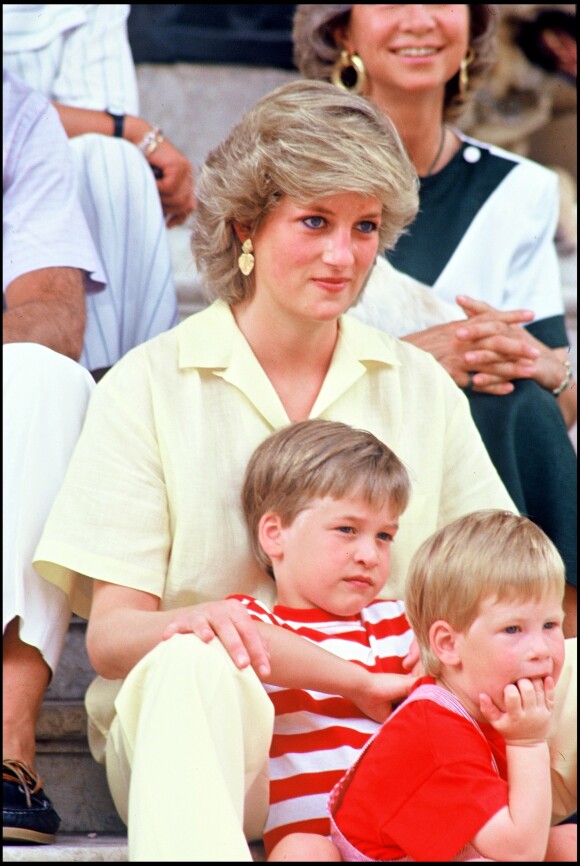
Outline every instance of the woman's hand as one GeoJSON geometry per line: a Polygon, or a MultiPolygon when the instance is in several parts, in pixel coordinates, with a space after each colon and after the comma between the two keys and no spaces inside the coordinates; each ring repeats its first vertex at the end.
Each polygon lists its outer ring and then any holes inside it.
{"type": "Polygon", "coordinates": [[[431,327],[420,332],[406,336],[405,340],[432,354],[452,377],[458,386],[464,388],[470,383],[475,390],[501,395],[510,393],[514,389],[511,379],[530,376],[533,370],[533,364],[540,351],[527,340],[526,333],[520,325],[534,319],[534,313],[527,310],[499,311],[487,304],[459,296],[456,301],[465,311],[468,318],[431,327]],[[469,377],[475,370],[478,375],[469,377]]]}
{"type": "MultiPolygon", "coordinates": [[[[468,316],[468,320],[457,332],[458,339],[466,342],[472,340],[473,344],[464,354],[464,361],[469,371],[477,371],[472,378],[472,385],[475,390],[487,393],[499,393],[498,388],[506,384],[513,390],[508,380],[525,378],[532,379],[541,387],[551,392],[559,387],[566,375],[568,355],[568,347],[550,348],[535,337],[528,329],[521,327],[514,321],[511,325],[498,318],[505,316],[486,303],[459,295],[456,300],[468,316]]],[[[577,392],[573,380],[568,387],[557,399],[567,427],[572,427],[577,418],[577,392]]],[[[527,311],[513,311],[517,316],[527,311]]]]}
{"type": "Polygon", "coordinates": [[[267,647],[258,630],[257,626],[241,603],[235,599],[204,603],[177,612],[175,617],[164,629],[161,639],[166,640],[178,633],[193,633],[207,644],[217,636],[238,668],[243,669],[250,664],[261,678],[266,677],[270,672],[270,662],[267,647]]]}

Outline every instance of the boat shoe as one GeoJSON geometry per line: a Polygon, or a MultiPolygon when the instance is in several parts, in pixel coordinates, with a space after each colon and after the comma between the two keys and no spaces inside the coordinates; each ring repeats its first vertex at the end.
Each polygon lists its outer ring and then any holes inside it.
{"type": "Polygon", "coordinates": [[[56,812],[51,801],[45,794],[42,788],[42,779],[26,764],[18,760],[6,759],[3,762],[3,841],[13,842],[45,844],[54,842],[56,833],[60,824],[60,818],[56,812]]]}

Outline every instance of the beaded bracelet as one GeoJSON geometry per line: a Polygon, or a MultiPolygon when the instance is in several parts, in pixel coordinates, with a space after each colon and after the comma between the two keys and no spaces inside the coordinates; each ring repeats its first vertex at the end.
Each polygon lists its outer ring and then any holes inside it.
{"type": "Polygon", "coordinates": [[[567,388],[573,375],[571,365],[569,360],[562,361],[565,365],[566,371],[565,375],[562,381],[558,387],[552,390],[552,394],[557,398],[567,388]]]}
{"type": "Polygon", "coordinates": [[[161,143],[165,140],[162,131],[158,126],[154,126],[151,130],[147,132],[142,141],[137,144],[138,148],[147,158],[152,155],[161,143]]]}

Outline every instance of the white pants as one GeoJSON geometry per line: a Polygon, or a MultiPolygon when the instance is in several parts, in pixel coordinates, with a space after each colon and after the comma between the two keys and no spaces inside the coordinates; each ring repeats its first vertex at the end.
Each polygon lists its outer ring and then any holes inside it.
{"type": "Polygon", "coordinates": [[[70,610],[64,592],[41,578],[32,566],[33,555],[51,505],[63,479],[71,454],[79,435],[94,382],[88,372],[75,362],[49,349],[35,343],[13,343],[3,345],[3,630],[16,617],[20,617],[20,636],[23,641],[39,649],[53,673],[59,660],[70,617],[70,610]]]}
{"type": "Polygon", "coordinates": [[[91,371],[111,366],[130,349],[174,326],[178,320],[177,300],[166,228],[160,201],[151,167],[134,145],[124,140],[97,134],[84,134],[70,140],[77,171],[80,201],[107,278],[107,286],[104,290],[87,295],[87,325],[81,364],[91,371]]]}
{"type": "MultiPolygon", "coordinates": [[[[115,700],[116,712],[107,738],[106,763],[108,781],[116,807],[128,826],[129,860],[136,862],[240,862],[253,860],[246,839],[261,838],[268,805],[268,757],[273,727],[273,706],[263,686],[252,669],[238,670],[217,638],[207,645],[191,634],[179,634],[153,648],[128,674],[115,700]]],[[[87,709],[92,723],[107,725],[111,720],[98,717],[105,709],[107,695],[115,684],[97,678],[87,692],[87,709]]]]}

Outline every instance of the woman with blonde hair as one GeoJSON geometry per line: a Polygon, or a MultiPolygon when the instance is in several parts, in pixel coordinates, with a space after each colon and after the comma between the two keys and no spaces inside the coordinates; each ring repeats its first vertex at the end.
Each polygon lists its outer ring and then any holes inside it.
{"type": "Polygon", "coordinates": [[[464,135],[454,124],[476,96],[494,56],[496,6],[487,4],[300,4],[295,13],[293,34],[295,63],[305,77],[324,80],[366,97],[394,122],[420,178],[420,207],[418,216],[387,257],[394,268],[432,288],[435,298],[455,306],[455,314],[411,322],[392,330],[393,288],[388,278],[374,273],[354,315],[431,353],[466,392],[475,422],[497,469],[519,510],[538,523],[556,544],[566,564],[566,634],[576,634],[576,456],[567,431],[576,421],[577,394],[570,363],[558,262],[554,240],[558,209],[558,180],[554,173],[534,162],[464,135]]]}
{"type": "Polygon", "coordinates": [[[343,314],[357,299],[379,252],[394,243],[417,209],[417,178],[392,124],[370,102],[320,82],[292,82],[262,98],[208,156],[197,183],[197,221],[192,241],[197,265],[214,304],[122,358],[95,389],[81,437],[35,554],[35,566],[45,578],[67,589],[73,610],[88,619],[88,653],[98,676],[86,695],[93,754],[105,764],[115,804],[127,825],[131,861],[240,861],[252,859],[245,838],[260,839],[268,801],[267,766],[273,711],[259,678],[269,675],[268,652],[244,607],[227,595],[244,593],[272,605],[276,586],[253,558],[239,498],[249,455],[270,433],[294,421],[320,417],[368,430],[395,450],[411,474],[414,492],[394,545],[388,595],[402,596],[408,562],[416,548],[437,526],[482,506],[515,509],[481,442],[464,396],[430,355],[343,314]]]}

